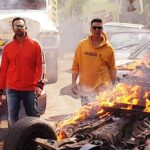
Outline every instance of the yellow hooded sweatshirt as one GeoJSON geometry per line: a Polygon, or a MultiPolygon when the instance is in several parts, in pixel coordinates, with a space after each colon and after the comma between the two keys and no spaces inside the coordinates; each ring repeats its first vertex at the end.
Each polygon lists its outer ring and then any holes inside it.
{"type": "Polygon", "coordinates": [[[78,46],[77,46],[73,62],[72,67],[72,73],[79,73],[79,83],[81,87],[84,87],[88,89],[95,90],[106,83],[109,83],[116,78],[116,71],[115,62],[114,51],[112,47],[108,41],[106,36],[102,31],[102,39],[103,39],[98,48],[94,48],[92,44],[91,37],[90,35],[87,39],[85,39],[81,40],[78,46]]]}

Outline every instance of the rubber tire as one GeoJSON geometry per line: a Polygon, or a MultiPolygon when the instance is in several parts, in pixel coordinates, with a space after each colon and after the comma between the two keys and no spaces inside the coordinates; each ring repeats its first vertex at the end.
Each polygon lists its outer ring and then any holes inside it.
{"type": "Polygon", "coordinates": [[[56,54],[54,54],[54,57],[49,56],[51,55],[51,54],[47,52],[45,53],[46,67],[46,77],[48,81],[46,82],[47,84],[56,83],[58,79],[58,58],[56,54]]]}
{"type": "Polygon", "coordinates": [[[39,118],[35,117],[24,117],[15,123],[13,127],[9,130],[6,140],[4,142],[4,146],[3,150],[35,150],[37,146],[31,139],[33,139],[39,137],[43,138],[48,139],[56,140],[57,138],[55,132],[54,127],[51,123],[39,118]]]}

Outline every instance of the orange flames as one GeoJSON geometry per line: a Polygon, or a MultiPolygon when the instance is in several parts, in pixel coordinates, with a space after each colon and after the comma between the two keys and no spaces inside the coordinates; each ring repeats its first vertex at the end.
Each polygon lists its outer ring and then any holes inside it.
{"type": "MultiPolygon", "coordinates": [[[[70,118],[61,122],[58,124],[58,128],[61,129],[68,125],[74,125],[78,123],[79,121],[83,121],[85,120],[92,115],[99,116],[100,119],[104,117],[109,115],[110,113],[107,112],[102,109],[102,107],[114,107],[114,108],[120,104],[128,104],[126,105],[120,105],[120,109],[132,110],[134,105],[138,105],[139,102],[141,98],[146,103],[145,107],[144,112],[150,112],[150,91],[146,91],[143,95],[143,97],[141,97],[141,93],[142,87],[138,85],[130,85],[123,83],[119,83],[111,90],[103,91],[105,92],[100,92],[98,96],[97,95],[95,101],[92,102],[87,105],[84,106],[70,118]],[[94,111],[94,115],[93,113],[94,111]]],[[[58,134],[58,138],[59,140],[63,138],[63,136],[61,132],[60,131],[62,130],[59,130],[58,134]]]]}
{"type": "MultiPolygon", "coordinates": [[[[107,116],[111,115],[111,113],[106,111],[103,107],[114,108],[118,108],[122,110],[133,110],[136,105],[141,106],[141,100],[143,105],[144,103],[144,108],[143,112],[148,113],[150,113],[150,91],[143,91],[144,87],[143,87],[139,85],[134,85],[123,83],[119,83],[114,87],[101,92],[96,96],[95,101],[92,102],[87,105],[83,106],[79,111],[75,113],[68,119],[58,123],[58,133],[57,131],[58,140],[60,140],[66,137],[66,135],[64,135],[63,128],[64,128],[71,125],[73,126],[77,126],[79,122],[86,120],[91,116],[95,116],[99,118],[100,119],[107,116]]],[[[134,70],[132,77],[137,76],[143,78],[149,74],[149,72],[145,69],[150,69],[150,57],[145,57],[144,59],[137,61],[127,65],[125,65],[119,68],[120,69],[134,70]]],[[[142,81],[142,80],[139,82],[144,82],[144,80],[142,81]]]]}
{"type": "Polygon", "coordinates": [[[146,101],[146,106],[144,111],[146,112],[150,112],[150,90],[149,92],[145,92],[144,97],[146,101]]]}
{"type": "Polygon", "coordinates": [[[130,104],[130,107],[125,109],[131,109],[132,105],[137,105],[139,101],[140,97],[141,89],[141,87],[137,85],[134,86],[125,84],[126,83],[120,83],[115,87],[114,87],[112,91],[108,91],[100,93],[98,97],[97,98],[97,99],[99,102],[101,106],[105,106],[112,107],[118,104],[130,104]]]}

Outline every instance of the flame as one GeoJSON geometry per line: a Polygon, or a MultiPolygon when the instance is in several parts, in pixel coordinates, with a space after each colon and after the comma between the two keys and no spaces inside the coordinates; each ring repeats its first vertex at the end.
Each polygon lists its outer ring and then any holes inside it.
{"type": "Polygon", "coordinates": [[[57,133],[57,140],[60,141],[65,138],[67,138],[67,136],[64,131],[60,128],[61,129],[57,130],[56,135],[57,133]]]}
{"type": "MultiPolygon", "coordinates": [[[[140,111],[142,111],[146,113],[150,113],[150,91],[147,91],[145,84],[150,84],[150,82],[145,82],[145,81],[149,80],[150,76],[149,75],[150,61],[150,57],[148,56],[138,61],[136,61],[127,65],[122,66],[118,69],[127,69],[132,70],[131,79],[131,80],[135,79],[136,83],[140,84],[135,86],[135,82],[129,81],[133,84],[121,83],[118,84],[112,88],[108,88],[104,90],[100,90],[102,91],[95,97],[95,101],[92,102],[84,106],[79,110],[73,114],[70,118],[58,123],[57,125],[58,133],[57,131],[58,140],[60,140],[67,137],[67,136],[64,131],[63,128],[67,128],[69,126],[73,126],[78,127],[78,124],[83,121],[94,117],[100,119],[107,117],[108,117],[112,114],[105,109],[108,108],[115,108],[111,110],[117,109],[128,110],[130,111],[127,112],[131,112],[130,110],[132,110],[140,108],[139,112],[140,111]],[[144,106],[140,107],[138,106],[141,106],[141,100],[144,105],[144,106]],[[139,77],[134,77],[137,76],[139,77]]],[[[127,80],[129,79],[128,77],[127,80]]]]}
{"type": "Polygon", "coordinates": [[[104,111],[104,110],[100,108],[100,106],[96,103],[98,102],[93,101],[95,102],[92,102],[82,107],[79,111],[74,113],[72,117],[59,123],[58,126],[59,128],[61,125],[61,129],[62,128],[67,125],[73,125],[77,123],[77,122],[81,120],[85,120],[89,117],[94,113],[94,115],[98,114],[99,115],[103,115],[104,111]]]}
{"type": "Polygon", "coordinates": [[[144,110],[144,112],[150,112],[150,91],[146,91],[148,92],[145,92],[144,97],[146,100],[146,106],[144,110]]]}
{"type": "MultiPolygon", "coordinates": [[[[134,86],[125,84],[126,83],[120,83],[115,87],[114,87],[112,91],[107,91],[102,93],[100,92],[96,99],[98,100],[101,106],[105,106],[112,107],[120,103],[123,104],[137,105],[140,98],[141,87],[137,85],[134,86]]],[[[129,108],[126,109],[131,109],[130,105],[129,108]]]]}
{"type": "MultiPolygon", "coordinates": [[[[58,123],[57,127],[58,127],[57,133],[58,139],[59,140],[60,140],[66,137],[62,129],[68,125],[77,125],[79,121],[80,122],[83,121],[92,116],[98,116],[100,119],[106,116],[111,115],[102,108],[105,107],[118,107],[121,109],[132,110],[134,105],[138,105],[139,102],[141,98],[142,88],[141,86],[137,85],[130,85],[123,83],[119,83],[111,90],[104,91],[99,93],[97,97],[96,95],[95,101],[92,102],[87,105],[83,106],[79,111],[73,114],[71,118],[68,119],[58,123]]],[[[146,106],[145,107],[144,112],[150,112],[150,91],[146,91],[142,99],[146,102],[146,106]]]]}
{"type": "Polygon", "coordinates": [[[145,107],[144,112],[150,112],[150,100],[147,99],[146,102],[146,109],[145,107]]]}

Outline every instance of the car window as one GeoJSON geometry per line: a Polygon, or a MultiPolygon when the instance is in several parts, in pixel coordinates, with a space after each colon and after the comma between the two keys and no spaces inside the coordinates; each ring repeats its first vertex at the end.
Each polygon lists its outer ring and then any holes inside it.
{"type": "Polygon", "coordinates": [[[139,49],[136,53],[131,55],[130,58],[135,59],[142,58],[148,56],[150,56],[150,43],[146,44],[144,44],[146,45],[142,47],[144,48],[139,49]]]}

